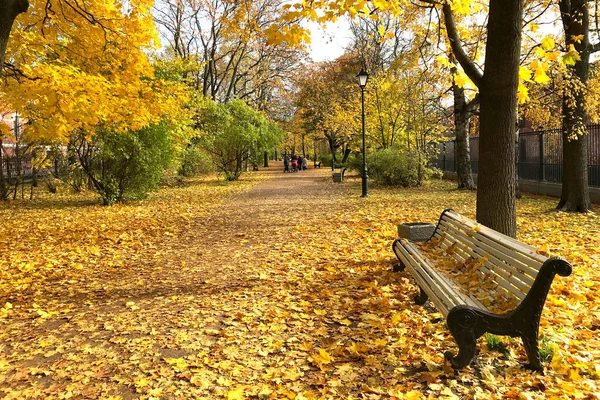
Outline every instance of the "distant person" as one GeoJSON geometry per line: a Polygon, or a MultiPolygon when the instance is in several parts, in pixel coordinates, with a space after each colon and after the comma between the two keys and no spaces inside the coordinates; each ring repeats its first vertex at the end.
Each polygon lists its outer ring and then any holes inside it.
{"type": "Polygon", "coordinates": [[[302,170],[302,162],[303,158],[302,156],[298,156],[298,161],[297,159],[298,166],[298,170],[302,170]]]}
{"type": "Polygon", "coordinates": [[[302,168],[303,170],[307,170],[308,167],[307,166],[308,161],[307,158],[303,158],[302,163],[302,168]]]}
{"type": "Polygon", "coordinates": [[[284,173],[286,172],[290,172],[289,166],[290,162],[290,161],[287,155],[284,155],[283,159],[284,163],[284,173]]]}
{"type": "Polygon", "coordinates": [[[294,157],[292,157],[291,165],[292,167],[291,171],[293,172],[297,172],[297,159],[294,157]]]}

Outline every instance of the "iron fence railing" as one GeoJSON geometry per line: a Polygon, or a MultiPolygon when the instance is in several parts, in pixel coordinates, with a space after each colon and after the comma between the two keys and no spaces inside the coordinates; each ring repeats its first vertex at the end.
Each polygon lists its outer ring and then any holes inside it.
{"type": "MultiPolygon", "coordinates": [[[[518,171],[518,176],[522,179],[561,183],[563,171],[562,158],[562,128],[520,133],[518,137],[518,147],[517,151],[518,159],[517,167],[518,171]]],[[[587,126],[588,133],[583,140],[588,140],[588,180],[590,186],[600,187],[600,124],[591,124],[587,126]]],[[[437,144],[439,152],[437,167],[444,171],[451,172],[457,172],[455,139],[448,142],[437,144]]],[[[471,165],[473,173],[478,173],[479,153],[479,137],[470,137],[470,146],[471,165]]]]}

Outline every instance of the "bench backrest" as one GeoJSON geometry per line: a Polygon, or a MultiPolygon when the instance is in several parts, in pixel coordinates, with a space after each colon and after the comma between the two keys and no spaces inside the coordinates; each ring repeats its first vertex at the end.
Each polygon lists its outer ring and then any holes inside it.
{"type": "Polygon", "coordinates": [[[442,215],[434,235],[439,246],[458,261],[472,266],[485,280],[492,279],[503,289],[503,294],[513,297],[519,301],[523,299],[529,291],[541,266],[548,258],[538,253],[536,249],[484,226],[451,210],[447,210],[442,215]]]}

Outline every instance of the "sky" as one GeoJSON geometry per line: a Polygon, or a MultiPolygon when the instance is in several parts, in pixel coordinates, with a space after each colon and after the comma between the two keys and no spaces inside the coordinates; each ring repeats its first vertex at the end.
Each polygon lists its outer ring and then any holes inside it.
{"type": "Polygon", "coordinates": [[[307,23],[307,27],[311,32],[310,55],[313,61],[317,62],[334,60],[343,54],[345,47],[349,45],[351,38],[348,22],[346,18],[342,18],[334,23],[329,24],[324,30],[315,23],[307,23]]]}

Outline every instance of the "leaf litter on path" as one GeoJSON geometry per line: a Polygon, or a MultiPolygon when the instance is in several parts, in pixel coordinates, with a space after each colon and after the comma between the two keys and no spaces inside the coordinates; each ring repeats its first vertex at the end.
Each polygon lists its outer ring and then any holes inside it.
{"type": "Polygon", "coordinates": [[[451,207],[468,216],[474,215],[474,194],[454,190],[451,183],[439,182],[417,189],[372,188],[370,198],[360,198],[359,179],[349,176],[345,184],[334,184],[326,169],[284,175],[274,169],[251,175],[234,185],[217,185],[210,181],[196,181],[186,187],[165,189],[140,204],[101,207],[82,196],[47,197],[39,201],[9,203],[0,213],[4,252],[0,260],[0,393],[6,398],[88,398],[323,399],[484,398],[597,397],[600,314],[596,290],[599,240],[597,214],[573,215],[551,211],[555,199],[527,196],[519,202],[519,238],[541,249],[567,258],[575,267],[572,277],[557,279],[547,301],[541,328],[543,348],[554,353],[543,374],[523,370],[525,352],[518,340],[501,337],[507,351],[503,353],[487,348],[484,338],[478,342],[479,353],[471,366],[457,374],[444,364],[443,352],[457,348],[435,308],[416,306],[412,299],[416,289],[409,275],[391,273],[392,245],[398,223],[412,221],[435,222],[443,209],[451,207]]]}

